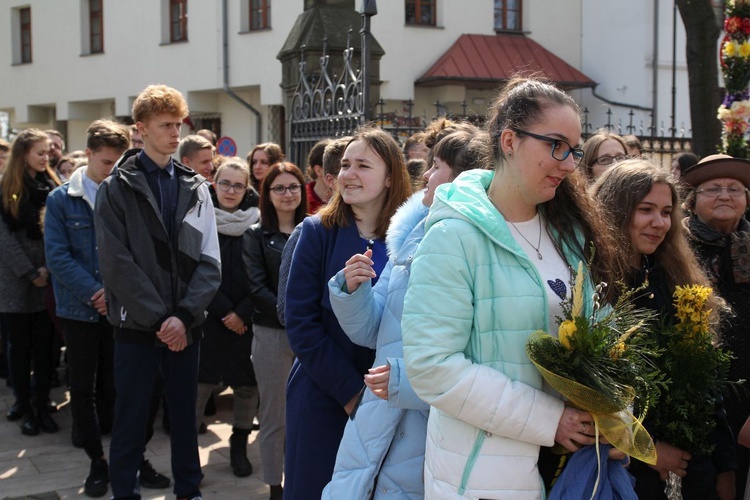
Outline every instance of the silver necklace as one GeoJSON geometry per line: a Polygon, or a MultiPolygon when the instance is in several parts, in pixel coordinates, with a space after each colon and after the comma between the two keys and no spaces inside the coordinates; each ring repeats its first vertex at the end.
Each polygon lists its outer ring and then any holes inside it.
{"type": "Polygon", "coordinates": [[[512,225],[512,226],[516,231],[536,252],[537,256],[539,260],[543,260],[543,257],[540,251],[541,243],[542,231],[541,216],[537,213],[539,221],[539,233],[538,242],[535,247],[531,242],[519,229],[513,222],[508,219],[494,202],[491,198],[489,198],[494,207],[498,210],[505,220],[512,225]]]}

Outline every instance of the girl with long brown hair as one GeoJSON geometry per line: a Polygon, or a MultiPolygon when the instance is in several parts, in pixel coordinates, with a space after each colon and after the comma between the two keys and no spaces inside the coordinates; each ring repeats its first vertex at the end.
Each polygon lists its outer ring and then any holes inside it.
{"type": "Polygon", "coordinates": [[[352,255],[371,249],[374,273],[378,276],[387,260],[384,238],[393,214],[411,193],[410,182],[398,144],[387,132],[372,128],[363,128],[355,134],[345,149],[338,178],[338,189],[329,203],[314,216],[304,220],[299,240],[294,251],[286,292],[286,328],[291,347],[296,356],[287,387],[287,435],[285,459],[285,497],[299,499],[318,499],[333,471],[336,454],[348,416],[352,416],[364,387],[364,376],[372,365],[375,351],[354,344],[342,330],[331,307],[327,282],[341,269],[352,255]]]}
{"type": "Polygon", "coordinates": [[[53,325],[45,307],[45,292],[49,282],[49,273],[45,266],[43,233],[41,225],[41,218],[48,194],[61,183],[48,164],[49,154],[49,140],[46,133],[35,128],[20,133],[12,144],[10,157],[0,184],[0,247],[4,249],[5,257],[0,263],[0,319],[3,331],[9,336],[10,366],[16,400],[6,415],[9,420],[24,419],[20,430],[26,435],[37,435],[40,429],[46,432],[57,432],[58,428],[47,409],[53,366],[53,325]],[[32,359],[35,373],[35,394],[32,398],[30,379],[32,359]]]}

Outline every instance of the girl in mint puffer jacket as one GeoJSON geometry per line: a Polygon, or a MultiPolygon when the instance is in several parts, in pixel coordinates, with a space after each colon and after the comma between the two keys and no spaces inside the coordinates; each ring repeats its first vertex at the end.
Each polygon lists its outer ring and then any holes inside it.
{"type": "Polygon", "coordinates": [[[495,158],[495,172],[472,171],[462,174],[452,184],[439,187],[425,225],[427,231],[414,259],[402,320],[404,359],[409,380],[417,395],[431,405],[425,455],[425,498],[538,499],[560,468],[559,459],[547,450],[557,442],[572,451],[594,443],[592,416],[565,405],[558,395],[545,388],[540,374],[524,353],[528,335],[540,328],[556,335],[555,317],[561,314],[560,296],[570,279],[570,268],[580,261],[591,262],[593,279],[611,282],[610,273],[621,268],[610,234],[585,190],[585,182],[575,166],[580,155],[581,124],[576,103],[567,95],[549,84],[534,80],[518,79],[511,81],[491,107],[487,123],[495,158]],[[591,244],[597,249],[592,257],[591,244]]]}

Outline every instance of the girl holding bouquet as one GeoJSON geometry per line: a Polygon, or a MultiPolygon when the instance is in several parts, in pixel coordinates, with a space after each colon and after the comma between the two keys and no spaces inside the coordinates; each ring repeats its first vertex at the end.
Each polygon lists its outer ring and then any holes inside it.
{"type": "MultiPolygon", "coordinates": [[[[710,285],[687,242],[681,220],[679,189],[675,179],[646,160],[637,159],[625,161],[606,171],[592,187],[592,193],[601,203],[613,226],[618,229],[622,241],[621,248],[629,249],[628,284],[635,289],[645,284],[646,289],[636,295],[636,306],[656,311],[660,320],[670,323],[674,323],[676,310],[672,300],[676,287],[684,285],[710,285]]],[[[652,466],[634,459],[629,470],[636,478],[636,492],[640,498],[658,499],[666,498],[664,481],[671,472],[682,478],[682,499],[699,499],[734,498],[734,453],[732,437],[721,402],[717,401],[715,416],[717,424],[710,437],[715,451],[709,456],[696,456],[671,444],[654,429],[653,415],[659,413],[659,404],[648,412],[645,423],[656,443],[657,463],[652,466]]],[[[713,311],[722,311],[722,301],[712,294],[707,306],[713,311]]]]}
{"type": "MultiPolygon", "coordinates": [[[[417,250],[405,299],[402,323],[405,366],[410,383],[419,397],[431,405],[427,431],[424,481],[426,498],[536,499],[543,496],[545,487],[539,473],[548,485],[559,469],[560,457],[548,451],[556,442],[571,451],[595,443],[593,421],[591,414],[566,406],[558,394],[543,385],[542,376],[526,355],[525,344],[531,333],[542,329],[556,335],[555,317],[561,315],[560,300],[571,277],[569,270],[581,261],[590,262],[594,280],[610,281],[610,273],[619,268],[613,241],[592,200],[585,194],[586,179],[575,168],[583,152],[577,147],[581,139],[580,111],[571,96],[540,80],[518,78],[511,80],[491,106],[487,122],[494,155],[494,171],[473,170],[438,188],[425,224],[426,234],[417,250]]],[[[593,291],[590,280],[586,280],[588,296],[593,291]]]]}

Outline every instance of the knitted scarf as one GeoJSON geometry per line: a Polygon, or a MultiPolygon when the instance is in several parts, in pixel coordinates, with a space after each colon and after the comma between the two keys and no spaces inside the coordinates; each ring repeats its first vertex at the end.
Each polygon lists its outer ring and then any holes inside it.
{"type": "Polygon", "coordinates": [[[45,172],[39,172],[33,177],[27,174],[23,175],[24,192],[19,201],[19,209],[17,218],[14,218],[10,213],[2,212],[2,216],[11,231],[15,232],[21,230],[26,230],[26,236],[30,239],[38,240],[43,238],[43,234],[41,224],[41,212],[45,205],[47,197],[53,188],[53,184],[45,172]]]}
{"type": "Polygon", "coordinates": [[[237,210],[234,212],[228,212],[216,206],[215,210],[218,233],[229,236],[240,236],[253,224],[259,220],[260,210],[256,207],[251,207],[245,210],[237,210]]]}
{"type": "Polygon", "coordinates": [[[729,251],[723,255],[731,256],[731,269],[727,267],[729,263],[720,259],[710,263],[709,273],[718,276],[724,272],[732,275],[736,284],[750,282],[750,224],[744,217],[740,220],[737,230],[729,235],[717,231],[700,220],[695,214],[685,219],[685,224],[691,236],[704,244],[725,248],[729,251]]]}

